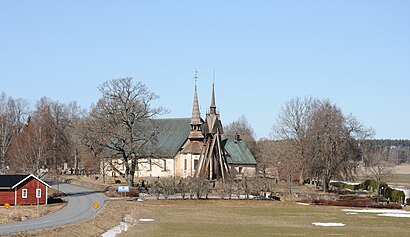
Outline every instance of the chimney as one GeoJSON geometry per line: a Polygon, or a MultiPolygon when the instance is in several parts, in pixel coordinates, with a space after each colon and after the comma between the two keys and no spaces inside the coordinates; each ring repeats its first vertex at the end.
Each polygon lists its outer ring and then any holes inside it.
{"type": "Polygon", "coordinates": [[[241,139],[239,134],[237,132],[235,135],[235,142],[239,142],[241,139]]]}

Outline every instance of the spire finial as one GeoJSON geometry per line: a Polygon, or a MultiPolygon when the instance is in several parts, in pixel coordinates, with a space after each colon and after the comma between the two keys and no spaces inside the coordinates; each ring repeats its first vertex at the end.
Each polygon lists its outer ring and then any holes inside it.
{"type": "Polygon", "coordinates": [[[198,77],[198,72],[199,71],[195,70],[194,78],[195,82],[195,91],[196,89],[198,77]]]}
{"type": "Polygon", "coordinates": [[[210,113],[212,114],[216,114],[216,110],[215,97],[215,92],[214,88],[215,80],[215,70],[213,74],[214,74],[214,75],[212,87],[212,95],[210,109],[210,113]]]}
{"type": "Polygon", "coordinates": [[[197,84],[198,76],[198,72],[196,69],[194,77],[195,83],[194,99],[193,106],[191,122],[191,125],[200,125],[201,123],[199,107],[199,104],[197,94],[197,84]]]}

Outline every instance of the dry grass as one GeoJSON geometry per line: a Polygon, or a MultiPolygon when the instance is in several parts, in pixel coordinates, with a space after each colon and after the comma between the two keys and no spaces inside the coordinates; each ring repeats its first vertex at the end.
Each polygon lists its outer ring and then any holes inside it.
{"type": "Polygon", "coordinates": [[[28,206],[29,205],[21,206],[12,206],[8,209],[7,209],[3,207],[0,208],[0,224],[4,224],[12,222],[21,221],[22,217],[25,216],[29,219],[30,219],[46,215],[57,211],[61,209],[66,204],[51,204],[51,205],[44,206],[46,205],[41,205],[37,207],[36,205],[28,206]]]}
{"type": "Polygon", "coordinates": [[[25,237],[29,236],[32,237],[36,236],[47,237],[52,237],[56,236],[63,237],[72,237],[95,236],[99,236],[111,228],[119,224],[122,220],[125,214],[130,214],[133,216],[138,216],[140,211],[136,208],[136,203],[129,201],[107,201],[102,210],[99,214],[89,219],[82,222],[72,224],[59,227],[22,233],[15,235],[16,236],[25,237]]]}
{"type": "Polygon", "coordinates": [[[136,223],[127,231],[118,236],[284,236],[299,235],[308,236],[333,235],[356,236],[410,236],[410,219],[406,218],[379,217],[373,214],[347,215],[341,211],[342,207],[314,206],[307,206],[297,205],[293,203],[249,200],[162,200],[141,202],[127,201],[108,201],[102,212],[94,218],[79,223],[57,228],[20,234],[19,236],[98,236],[119,223],[125,214],[130,214],[135,218],[152,218],[157,220],[153,223],[136,223]],[[311,222],[340,222],[347,225],[344,227],[314,227],[311,222]]]}
{"type": "Polygon", "coordinates": [[[153,218],[158,221],[154,223],[136,224],[129,231],[119,236],[281,236],[300,235],[309,236],[330,235],[363,236],[410,236],[409,219],[388,218],[364,214],[354,216],[345,214],[339,207],[303,206],[291,203],[264,201],[201,201],[172,201],[146,202],[140,206],[142,217],[153,218]],[[340,222],[346,224],[346,227],[337,227],[329,228],[312,226],[312,222],[340,222]]]}

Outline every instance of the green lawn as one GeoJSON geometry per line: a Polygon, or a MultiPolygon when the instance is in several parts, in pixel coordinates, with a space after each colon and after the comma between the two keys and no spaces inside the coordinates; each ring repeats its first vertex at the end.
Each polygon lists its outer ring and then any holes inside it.
{"type": "Polygon", "coordinates": [[[310,206],[304,206],[291,203],[264,201],[240,201],[234,200],[228,201],[190,200],[180,201],[148,201],[137,204],[138,212],[138,218],[153,218],[157,221],[153,223],[139,223],[131,227],[128,231],[119,236],[295,236],[328,236],[332,235],[351,236],[410,236],[410,218],[381,217],[374,214],[367,214],[349,215],[341,211],[342,207],[310,206]],[[344,227],[316,227],[311,224],[314,222],[340,222],[347,225],[344,227]]]}

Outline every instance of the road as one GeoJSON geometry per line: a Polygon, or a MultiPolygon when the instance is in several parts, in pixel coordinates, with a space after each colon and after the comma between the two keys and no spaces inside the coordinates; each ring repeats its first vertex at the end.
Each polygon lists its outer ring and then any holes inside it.
{"type": "MultiPolygon", "coordinates": [[[[2,235],[38,229],[54,227],[68,224],[84,220],[96,214],[102,208],[104,201],[108,199],[104,194],[95,192],[91,190],[68,184],[59,184],[59,190],[67,194],[65,200],[69,202],[64,208],[52,214],[37,218],[21,222],[9,223],[10,224],[0,225],[0,235],[2,235]],[[94,209],[93,205],[96,201],[99,205],[98,209],[94,209]]],[[[52,187],[57,189],[57,185],[52,187]]]]}

